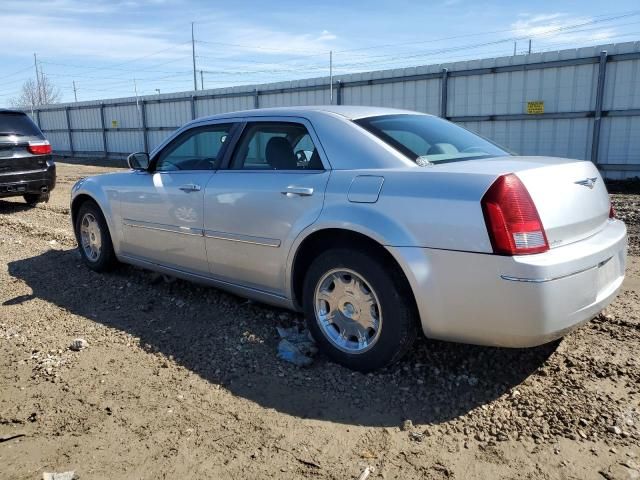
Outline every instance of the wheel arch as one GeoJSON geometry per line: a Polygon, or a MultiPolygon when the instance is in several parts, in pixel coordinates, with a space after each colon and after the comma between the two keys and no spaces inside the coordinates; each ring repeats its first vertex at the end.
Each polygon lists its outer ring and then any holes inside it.
{"type": "Polygon", "coordinates": [[[83,204],[87,202],[93,202],[100,210],[107,224],[112,243],[115,250],[118,251],[117,244],[117,238],[112,219],[109,210],[105,208],[102,202],[95,196],[86,191],[82,191],[75,194],[72,199],[70,207],[70,211],[73,233],[79,243],[79,239],[77,238],[76,225],[78,213],[83,204]]]}
{"type": "Polygon", "coordinates": [[[337,227],[328,227],[312,231],[299,242],[294,254],[290,270],[289,281],[292,302],[296,309],[301,309],[304,277],[314,258],[323,252],[333,248],[346,247],[354,247],[360,250],[365,250],[372,253],[390,267],[396,269],[406,283],[406,287],[411,294],[411,300],[418,311],[415,296],[408,278],[403,268],[397,260],[385,246],[377,240],[364,233],[353,230],[337,227]]]}

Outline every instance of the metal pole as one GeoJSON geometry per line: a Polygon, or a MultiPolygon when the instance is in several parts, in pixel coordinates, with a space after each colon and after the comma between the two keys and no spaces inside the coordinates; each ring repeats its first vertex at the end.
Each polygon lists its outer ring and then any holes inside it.
{"type": "Polygon", "coordinates": [[[259,108],[259,91],[256,89],[254,89],[254,108],[257,109],[259,108]]]}
{"type": "Polygon", "coordinates": [[[517,41],[514,41],[513,57],[514,56],[516,56],[517,52],[517,41]]]}
{"type": "Polygon", "coordinates": [[[77,95],[77,91],[75,83],[75,81],[72,81],[74,94],[75,102],[78,102],[77,95]]]}
{"type": "Polygon", "coordinates": [[[203,70],[200,70],[201,84],[201,90],[204,90],[204,83],[203,70]]]}
{"type": "Polygon", "coordinates": [[[103,144],[103,149],[105,157],[109,156],[108,155],[107,132],[105,124],[106,124],[104,114],[104,107],[105,107],[104,103],[100,103],[100,117],[102,134],[103,144]]]}
{"type": "Polygon", "coordinates": [[[591,160],[597,167],[599,163],[599,144],[601,125],[601,121],[606,73],[607,55],[607,51],[602,51],[600,54],[596,95],[595,110],[591,155],[591,160]]]}
{"type": "Polygon", "coordinates": [[[196,97],[192,95],[190,98],[190,101],[191,117],[193,121],[196,117],[195,98],[196,97]]]}
{"type": "Polygon", "coordinates": [[[69,109],[69,107],[65,107],[66,120],[67,124],[68,139],[70,151],[72,157],[74,153],[73,140],[71,128],[69,109]]]}
{"type": "Polygon", "coordinates": [[[42,129],[40,119],[40,110],[35,110],[35,115],[37,126],[42,129]]]}
{"type": "Polygon", "coordinates": [[[448,93],[447,88],[448,90],[448,69],[444,68],[442,69],[441,84],[441,95],[440,116],[445,119],[447,118],[447,111],[448,93]]]}
{"type": "Polygon", "coordinates": [[[333,104],[333,68],[332,55],[332,51],[330,51],[329,67],[330,79],[329,83],[330,99],[330,104],[333,104]]]}
{"type": "Polygon", "coordinates": [[[192,49],[193,71],[194,91],[198,91],[197,84],[196,69],[195,50],[194,29],[194,22],[191,22],[191,31],[192,49]]]}
{"type": "Polygon", "coordinates": [[[337,105],[341,105],[342,103],[342,83],[339,79],[336,83],[336,103],[337,105]]]}
{"type": "Polygon", "coordinates": [[[148,144],[149,146],[148,138],[148,134],[146,118],[146,101],[142,99],[141,104],[142,104],[141,115],[142,124],[143,138],[144,152],[148,152],[148,144]]]}
{"type": "Polygon", "coordinates": [[[42,104],[41,94],[40,81],[39,71],[38,73],[37,56],[35,52],[34,55],[34,63],[36,79],[37,97],[38,105],[42,104]]]}
{"type": "Polygon", "coordinates": [[[529,39],[528,54],[531,54],[532,50],[532,39],[529,39]]]}

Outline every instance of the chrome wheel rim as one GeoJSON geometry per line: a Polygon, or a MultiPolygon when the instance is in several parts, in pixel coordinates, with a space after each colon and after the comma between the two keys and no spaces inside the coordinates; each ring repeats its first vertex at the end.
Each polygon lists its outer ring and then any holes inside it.
{"type": "Polygon", "coordinates": [[[378,340],[381,332],[382,324],[382,313],[378,297],[367,281],[359,274],[353,270],[341,268],[332,270],[323,275],[318,282],[314,294],[315,316],[321,331],[331,344],[343,352],[355,354],[363,353],[372,348],[378,340]]]}
{"type": "Polygon", "coordinates": [[[101,242],[102,244],[101,230],[97,220],[92,213],[85,213],[81,221],[80,227],[81,245],[84,253],[88,260],[95,262],[99,259],[101,251],[101,242]]]}

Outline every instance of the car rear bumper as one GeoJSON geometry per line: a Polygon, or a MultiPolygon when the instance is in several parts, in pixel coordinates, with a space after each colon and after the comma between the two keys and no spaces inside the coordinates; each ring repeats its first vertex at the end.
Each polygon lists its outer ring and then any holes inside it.
{"type": "Polygon", "coordinates": [[[611,219],[602,231],[590,238],[536,255],[510,257],[494,255],[408,247],[388,247],[405,271],[415,295],[425,335],[431,338],[505,347],[525,347],[539,345],[555,339],[594,317],[614,299],[624,279],[627,245],[626,228],[623,222],[611,219]]]}
{"type": "Polygon", "coordinates": [[[23,195],[29,193],[37,194],[53,190],[56,184],[56,167],[54,161],[48,161],[46,169],[18,172],[13,172],[0,174],[0,198],[23,195]]]}

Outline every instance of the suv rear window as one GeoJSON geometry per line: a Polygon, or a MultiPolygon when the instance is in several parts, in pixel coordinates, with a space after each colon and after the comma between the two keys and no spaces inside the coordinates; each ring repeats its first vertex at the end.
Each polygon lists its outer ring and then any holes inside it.
{"type": "Polygon", "coordinates": [[[37,126],[26,114],[17,112],[4,112],[0,111],[0,136],[16,135],[17,136],[27,136],[44,138],[40,130],[37,126]]]}

